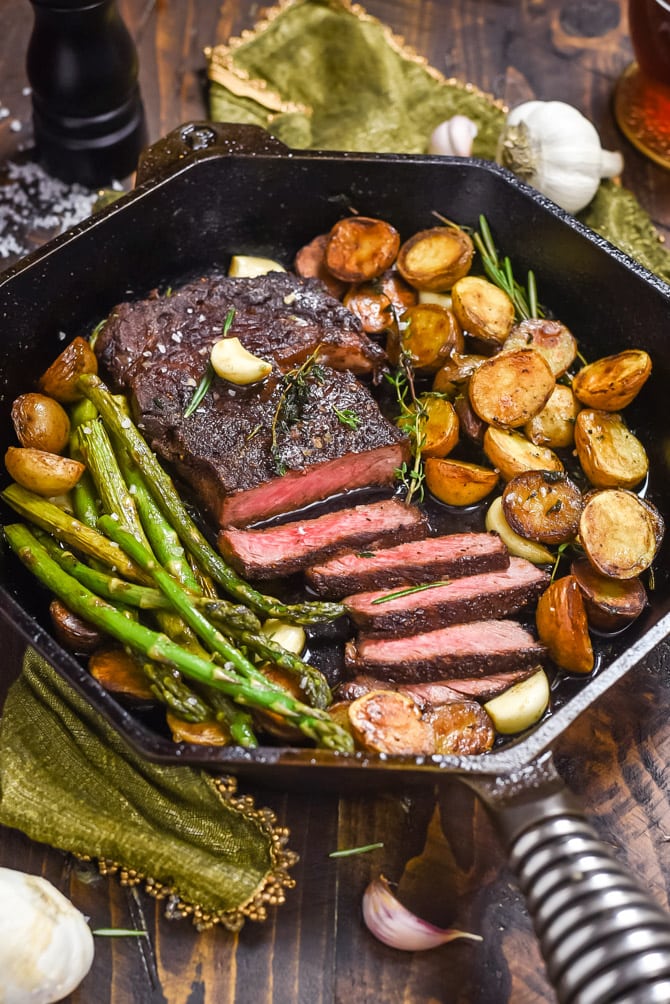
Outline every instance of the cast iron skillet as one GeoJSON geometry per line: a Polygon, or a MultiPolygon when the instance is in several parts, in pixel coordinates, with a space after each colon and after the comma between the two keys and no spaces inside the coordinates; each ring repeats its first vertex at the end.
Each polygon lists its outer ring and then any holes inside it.
{"type": "MultiPolygon", "coordinates": [[[[291,151],[255,127],[190,122],[174,132],[143,155],[136,191],[23,261],[0,278],[0,433],[5,447],[13,440],[9,415],[12,400],[55,358],[64,340],[89,331],[118,301],[216,265],[225,268],[232,253],[259,254],[290,264],[296,249],[351,210],[393,221],[403,237],[435,223],[434,211],[473,227],[484,212],[499,243],[522,276],[531,267],[538,277],[540,296],[575,333],[590,360],[629,347],[647,348],[653,358],[653,376],[626,416],[650,450],[652,477],[647,493],[663,510],[668,491],[670,453],[663,439],[670,360],[667,325],[670,314],[670,288],[504,170],[488,162],[451,158],[291,151]]],[[[657,666],[656,644],[670,631],[670,563],[667,544],[659,554],[649,608],[632,628],[600,645],[600,668],[588,682],[562,684],[553,713],[522,739],[480,757],[390,757],[274,747],[248,751],[176,744],[121,707],[47,631],[46,599],[10,555],[2,556],[0,611],[141,752],[153,760],[197,764],[277,786],[369,787],[435,784],[441,774],[457,775],[477,792],[494,816],[535,923],[549,974],[560,1001],[598,1004],[670,1001],[670,920],[610,855],[563,787],[548,752],[554,739],[590,704],[642,658],[657,666]]]]}

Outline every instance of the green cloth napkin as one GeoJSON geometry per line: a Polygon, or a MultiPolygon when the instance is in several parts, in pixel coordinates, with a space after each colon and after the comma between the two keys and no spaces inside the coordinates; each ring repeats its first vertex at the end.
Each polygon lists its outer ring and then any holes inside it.
{"type": "MultiPolygon", "coordinates": [[[[214,121],[258,124],[292,148],[385,152],[425,153],[434,127],[456,114],[465,114],[479,124],[472,155],[494,160],[497,140],[505,118],[504,106],[473,86],[443,77],[439,72],[405,47],[389,28],[347,0],[289,0],[265,13],[265,18],[252,33],[209,50],[210,116],[214,121]]],[[[583,222],[670,283],[670,253],[663,247],[649,217],[631,193],[610,181],[604,181],[592,203],[578,216],[583,222]]]]}
{"type": "Polygon", "coordinates": [[[216,777],[190,767],[157,765],[144,759],[42,658],[28,649],[21,677],[10,688],[0,724],[0,823],[20,829],[31,838],[86,858],[96,858],[103,873],[119,872],[123,884],[143,883],[148,892],[167,901],[170,916],[190,916],[200,929],[217,923],[237,931],[246,919],[264,920],[268,904],[284,902],[284,890],[294,884],[287,871],[297,857],[286,848],[287,830],[276,827],[274,814],[269,809],[256,809],[248,796],[237,798],[235,781],[229,777],[216,777]]]}

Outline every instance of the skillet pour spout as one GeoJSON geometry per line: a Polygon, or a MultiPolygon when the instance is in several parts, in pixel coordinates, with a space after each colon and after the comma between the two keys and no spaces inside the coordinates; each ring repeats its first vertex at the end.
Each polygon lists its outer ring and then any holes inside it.
{"type": "Polygon", "coordinates": [[[657,905],[609,851],[558,776],[550,752],[514,773],[481,778],[463,777],[463,781],[477,793],[491,815],[508,854],[509,860],[531,915],[549,977],[561,1004],[644,1004],[670,1001],[670,917],[657,905]]]}

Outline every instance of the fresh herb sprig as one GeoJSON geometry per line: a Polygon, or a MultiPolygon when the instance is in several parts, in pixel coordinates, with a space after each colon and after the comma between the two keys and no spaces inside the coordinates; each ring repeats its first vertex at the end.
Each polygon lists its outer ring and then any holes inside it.
{"type": "MultiPolygon", "coordinates": [[[[208,362],[207,368],[184,413],[184,418],[190,417],[198,407],[210,389],[215,373],[210,361],[208,362]]],[[[235,309],[231,307],[228,312],[223,327],[222,337],[226,337],[234,319],[235,309]]]]}
{"type": "Polygon", "coordinates": [[[452,582],[449,579],[429,583],[416,585],[388,593],[376,598],[370,602],[373,606],[385,603],[416,593],[448,585],[452,582]]]}
{"type": "Polygon", "coordinates": [[[273,417],[271,428],[271,452],[278,475],[286,474],[286,468],[281,458],[278,442],[280,433],[286,434],[293,425],[300,420],[309,394],[309,381],[314,380],[320,383],[324,381],[324,370],[318,363],[318,358],[321,348],[320,344],[314,351],[301,365],[290,370],[281,377],[282,390],[273,417]]]}
{"type": "Polygon", "coordinates": [[[410,355],[402,350],[398,367],[393,373],[386,374],[387,381],[394,387],[399,411],[399,416],[395,423],[409,436],[411,451],[410,462],[405,461],[396,471],[396,476],[405,490],[405,501],[409,504],[415,497],[418,502],[423,501],[425,473],[423,467],[421,453],[425,440],[423,425],[426,409],[416,394],[415,377],[410,355]]]}
{"type": "Polygon", "coordinates": [[[339,409],[335,406],[333,409],[336,416],[341,423],[347,427],[355,430],[360,427],[362,420],[361,416],[354,410],[349,408],[339,409]]]}
{"type": "Polygon", "coordinates": [[[506,256],[500,261],[487,220],[480,214],[479,221],[480,233],[473,233],[473,241],[480,255],[485,272],[490,281],[506,292],[514,305],[515,311],[519,319],[526,320],[543,316],[543,312],[538,304],[536,282],[533,271],[529,271],[527,277],[527,288],[523,287],[514,277],[510,259],[506,256]]]}

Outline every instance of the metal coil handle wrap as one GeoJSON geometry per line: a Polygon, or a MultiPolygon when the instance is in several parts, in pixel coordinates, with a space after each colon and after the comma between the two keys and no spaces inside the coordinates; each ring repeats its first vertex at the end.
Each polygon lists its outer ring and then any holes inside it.
{"type": "Polygon", "coordinates": [[[521,769],[514,777],[468,780],[488,807],[507,849],[510,862],[532,918],[549,978],[562,1004],[670,1004],[670,917],[614,856],[585,817],[556,771],[549,753],[538,761],[521,769]]]}

